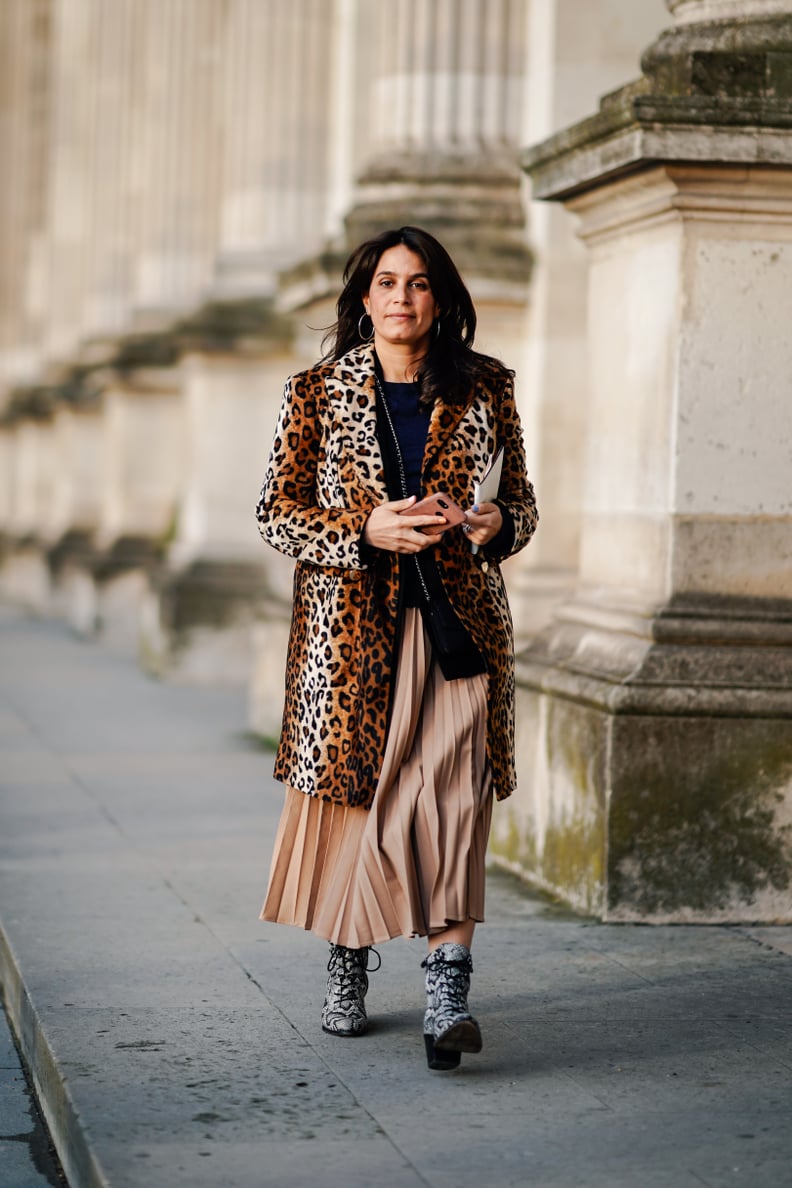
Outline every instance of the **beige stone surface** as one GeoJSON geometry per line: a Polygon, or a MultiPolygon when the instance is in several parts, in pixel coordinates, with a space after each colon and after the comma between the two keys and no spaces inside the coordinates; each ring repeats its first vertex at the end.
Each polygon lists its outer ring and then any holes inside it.
{"type": "Polygon", "coordinates": [[[293,361],[284,351],[268,355],[255,356],[191,354],[184,359],[181,370],[184,395],[183,454],[186,467],[181,485],[176,532],[169,556],[171,564],[178,568],[197,558],[213,560],[242,559],[261,560],[263,550],[255,522],[255,507],[268,459],[286,376],[293,368],[293,361]]]}
{"type": "MultiPolygon", "coordinates": [[[[521,410],[524,417],[531,474],[538,490],[542,526],[531,546],[519,560],[520,575],[513,580],[516,617],[527,637],[549,621],[553,610],[575,587],[583,537],[581,531],[587,424],[589,412],[587,326],[588,256],[566,211],[547,203],[531,200],[530,182],[527,189],[530,241],[537,254],[521,355],[517,356],[521,410]]],[[[583,5],[574,0],[534,0],[530,7],[527,49],[529,60],[526,105],[526,144],[539,141],[594,110],[601,96],[639,73],[640,52],[670,19],[661,2],[636,5],[632,0],[593,0],[583,5]]]]}
{"type": "Polygon", "coordinates": [[[651,601],[687,591],[788,596],[791,582],[784,535],[790,532],[792,505],[786,478],[792,464],[792,415],[786,378],[792,369],[786,276],[792,229],[792,172],[784,170],[672,168],[657,168],[594,191],[570,203],[581,219],[581,233],[589,245],[590,418],[587,450],[581,580],[585,585],[630,588],[651,601]]]}
{"type": "Polygon", "coordinates": [[[97,546],[106,548],[123,537],[139,537],[162,543],[172,532],[187,464],[185,437],[185,418],[181,395],[174,376],[151,376],[136,383],[111,382],[104,393],[102,459],[103,484],[101,518],[97,536],[97,546]]]}
{"type": "Polygon", "coordinates": [[[248,728],[254,733],[268,740],[279,738],[283,710],[286,657],[289,629],[289,617],[288,608],[284,606],[280,620],[273,617],[257,622],[252,637],[252,661],[250,679],[248,687],[248,728]]]}
{"type": "Polygon", "coordinates": [[[88,409],[75,409],[69,406],[59,406],[54,415],[54,487],[52,513],[52,533],[56,538],[72,531],[94,532],[99,525],[102,513],[103,486],[102,488],[104,443],[102,409],[98,406],[88,409]]]}

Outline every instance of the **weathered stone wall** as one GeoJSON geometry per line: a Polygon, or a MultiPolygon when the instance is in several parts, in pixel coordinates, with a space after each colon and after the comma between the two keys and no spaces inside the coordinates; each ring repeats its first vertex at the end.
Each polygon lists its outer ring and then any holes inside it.
{"type": "Polygon", "coordinates": [[[786,481],[792,461],[787,281],[792,224],[792,6],[725,5],[674,4],[679,20],[645,52],[642,78],[605,99],[598,113],[526,152],[536,195],[559,200],[577,216],[589,259],[589,381],[580,560],[576,592],[526,650],[520,665],[523,767],[535,776],[496,823],[496,847],[504,857],[583,908],[611,918],[729,920],[792,918],[792,506],[786,481]]]}

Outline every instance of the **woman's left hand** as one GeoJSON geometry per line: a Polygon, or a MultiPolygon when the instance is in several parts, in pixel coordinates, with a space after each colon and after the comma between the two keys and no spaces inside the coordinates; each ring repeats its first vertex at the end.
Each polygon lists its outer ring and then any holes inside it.
{"type": "Polygon", "coordinates": [[[470,542],[480,547],[485,545],[497,535],[501,528],[503,521],[502,513],[496,503],[482,503],[478,508],[465,512],[468,527],[464,527],[465,534],[470,542]]]}

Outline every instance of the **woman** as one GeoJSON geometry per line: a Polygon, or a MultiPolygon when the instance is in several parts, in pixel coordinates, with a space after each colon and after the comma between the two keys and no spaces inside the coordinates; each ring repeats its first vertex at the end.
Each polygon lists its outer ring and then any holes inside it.
{"type": "Polygon", "coordinates": [[[301,926],[332,942],[322,1026],[337,1036],[364,1032],[369,947],[397,935],[427,935],[425,1041],[430,1069],[456,1068],[462,1052],[480,1051],[482,1035],[467,1006],[474,924],[483,919],[485,857],[493,796],[504,799],[514,788],[514,673],[511,617],[498,562],[526,545],[538,521],[509,373],[502,364],[472,350],[477,317],[469,294],[446,250],[424,230],[403,226],[362,244],[348,261],[328,353],[318,365],[288,380],[257,514],[263,539],[297,560],[283,725],[274,771],[287,788],[262,918],[301,926]],[[441,491],[464,510],[464,525],[451,527],[443,514],[413,514],[418,496],[441,491]],[[501,446],[504,454],[498,500],[473,506],[474,487],[501,446]]]}

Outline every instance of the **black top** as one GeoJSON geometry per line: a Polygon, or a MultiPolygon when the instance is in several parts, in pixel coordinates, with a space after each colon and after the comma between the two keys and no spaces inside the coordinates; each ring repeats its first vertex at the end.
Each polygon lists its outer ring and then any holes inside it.
{"type": "Polygon", "coordinates": [[[421,496],[421,471],[432,410],[419,407],[419,383],[404,383],[384,381],[382,385],[398,440],[404,465],[407,490],[407,495],[421,496]]]}

